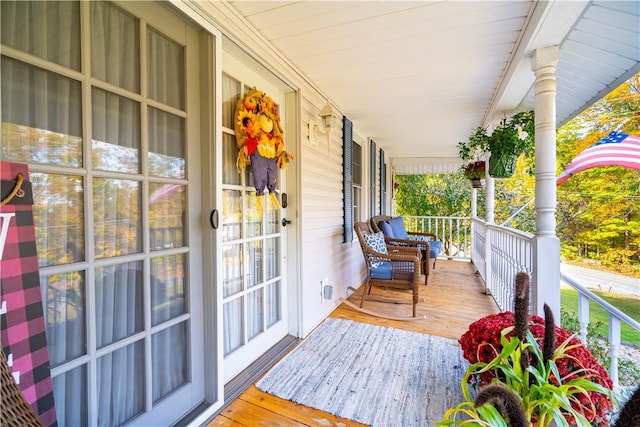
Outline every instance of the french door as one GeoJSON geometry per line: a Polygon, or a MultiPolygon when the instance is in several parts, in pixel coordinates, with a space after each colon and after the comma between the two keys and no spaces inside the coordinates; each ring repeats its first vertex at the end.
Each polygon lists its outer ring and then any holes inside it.
{"type": "MultiPolygon", "coordinates": [[[[258,209],[251,165],[241,172],[235,167],[238,149],[234,132],[234,117],[236,104],[253,86],[264,92],[278,104],[280,117],[284,117],[284,93],[262,78],[226,52],[223,58],[222,96],[223,100],[222,125],[222,158],[221,263],[222,307],[224,374],[225,383],[231,379],[288,333],[286,278],[286,227],[282,221],[286,216],[286,208],[278,209],[265,196],[263,213],[258,209]]],[[[286,178],[283,170],[278,170],[278,200],[285,191],[286,178]]]]}
{"type": "Polygon", "coordinates": [[[34,194],[34,215],[46,328],[59,426],[167,425],[175,421],[204,399],[202,349],[201,301],[193,301],[194,289],[202,283],[201,265],[192,261],[200,258],[198,213],[201,178],[193,171],[199,159],[199,32],[157,2],[86,2],[56,1],[30,2],[2,0],[2,160],[28,163],[34,194]]]}

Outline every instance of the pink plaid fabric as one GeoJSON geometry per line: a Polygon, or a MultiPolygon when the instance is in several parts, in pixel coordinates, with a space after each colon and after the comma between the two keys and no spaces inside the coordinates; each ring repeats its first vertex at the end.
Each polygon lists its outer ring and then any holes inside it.
{"type": "Polygon", "coordinates": [[[0,178],[3,198],[10,192],[14,185],[18,172],[22,173],[24,180],[22,188],[25,192],[24,197],[15,197],[5,206],[0,207],[0,230],[6,230],[5,239],[0,239],[0,244],[4,243],[0,265],[0,306],[4,305],[7,311],[0,315],[0,341],[7,358],[14,360],[11,368],[14,376],[18,376],[19,386],[26,400],[46,426],[57,426],[43,311],[32,209],[33,198],[28,178],[28,165],[5,162],[0,162],[0,178]]]}

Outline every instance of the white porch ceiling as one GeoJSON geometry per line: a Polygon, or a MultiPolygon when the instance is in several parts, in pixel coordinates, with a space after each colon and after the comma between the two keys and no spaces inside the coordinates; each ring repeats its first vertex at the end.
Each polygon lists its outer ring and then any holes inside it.
{"type": "Polygon", "coordinates": [[[560,44],[560,59],[557,71],[557,125],[561,125],[640,70],[640,2],[635,1],[335,1],[230,1],[231,6],[294,65],[349,118],[363,135],[372,138],[399,165],[418,174],[425,159],[457,158],[457,142],[464,140],[477,125],[488,126],[517,109],[533,108],[531,57],[536,48],[560,44]]]}

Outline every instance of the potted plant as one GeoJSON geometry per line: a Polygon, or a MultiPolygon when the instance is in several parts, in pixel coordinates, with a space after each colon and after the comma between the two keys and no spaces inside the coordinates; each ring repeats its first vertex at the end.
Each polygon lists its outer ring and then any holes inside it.
{"type": "Polygon", "coordinates": [[[535,144],[534,136],[535,132],[534,115],[533,111],[524,111],[515,114],[509,118],[504,118],[495,128],[486,141],[485,150],[491,153],[489,160],[489,173],[492,177],[499,178],[509,177],[514,173],[516,160],[522,154],[532,155],[535,144]]]}
{"type": "Polygon", "coordinates": [[[459,157],[468,163],[461,166],[460,170],[465,177],[470,180],[474,188],[479,188],[484,185],[484,181],[486,166],[484,160],[479,160],[480,155],[484,152],[484,148],[488,137],[484,128],[478,126],[469,137],[467,141],[458,143],[459,157]]]}
{"type": "Polygon", "coordinates": [[[608,426],[612,408],[611,398],[612,382],[604,369],[578,339],[568,331],[555,325],[551,311],[545,304],[545,319],[528,315],[529,300],[528,295],[528,274],[522,272],[516,276],[516,288],[515,313],[505,312],[489,315],[471,324],[468,330],[459,340],[464,356],[471,364],[462,380],[462,389],[465,401],[448,410],[439,425],[462,425],[485,426],[529,425],[543,427],[554,423],[558,426],[578,425],[583,426],[608,426]],[[473,399],[470,387],[478,389],[478,396],[473,399]],[[514,417],[519,417],[520,423],[514,424],[514,417]]]}
{"type": "Polygon", "coordinates": [[[473,161],[462,166],[462,172],[465,177],[471,181],[472,187],[476,188],[480,188],[484,185],[485,169],[485,161],[481,160],[473,161]]]}
{"type": "Polygon", "coordinates": [[[516,160],[521,154],[532,155],[535,144],[534,136],[535,130],[534,115],[533,111],[519,112],[508,118],[504,118],[494,129],[490,135],[485,127],[476,128],[467,141],[458,143],[459,155],[462,160],[471,161],[478,158],[484,153],[490,153],[488,168],[489,175],[495,178],[503,178],[511,176],[515,169],[516,160]]]}

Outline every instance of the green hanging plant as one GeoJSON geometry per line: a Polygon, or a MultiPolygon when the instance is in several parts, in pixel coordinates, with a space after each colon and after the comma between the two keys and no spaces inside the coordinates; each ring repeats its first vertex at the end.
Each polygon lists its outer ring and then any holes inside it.
{"type": "Polygon", "coordinates": [[[477,159],[484,153],[490,153],[488,169],[490,175],[495,178],[502,178],[511,176],[515,170],[515,163],[518,157],[523,154],[532,157],[535,146],[535,124],[533,111],[522,111],[504,119],[495,127],[493,131],[489,134],[486,128],[480,127],[476,128],[469,137],[467,141],[458,143],[459,156],[462,160],[469,161],[477,159]]]}

